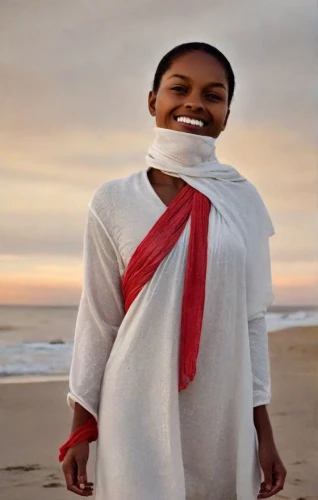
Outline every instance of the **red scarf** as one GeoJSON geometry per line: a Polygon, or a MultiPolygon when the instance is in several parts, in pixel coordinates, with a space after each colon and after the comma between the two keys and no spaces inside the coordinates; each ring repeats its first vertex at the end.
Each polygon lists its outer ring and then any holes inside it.
{"type": "Polygon", "coordinates": [[[98,439],[98,426],[96,420],[91,414],[88,418],[87,422],[77,429],[71,434],[69,439],[59,448],[59,462],[63,461],[68,450],[70,448],[74,446],[79,443],[87,440],[89,443],[98,439]]]}
{"type": "Polygon", "coordinates": [[[179,391],[185,389],[190,381],[194,379],[199,348],[205,297],[205,291],[207,260],[207,240],[211,202],[206,196],[189,185],[186,185],[169,205],[166,210],[136,249],[130,260],[122,280],[122,288],[126,313],[144,286],[152,277],[160,264],[176,244],[191,214],[191,224],[182,307],[180,350],[179,359],[179,391]]]}

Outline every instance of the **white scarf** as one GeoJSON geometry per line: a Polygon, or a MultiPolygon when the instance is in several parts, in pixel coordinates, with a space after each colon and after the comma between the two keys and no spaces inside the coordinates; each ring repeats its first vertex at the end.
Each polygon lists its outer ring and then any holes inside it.
{"type": "Polygon", "coordinates": [[[211,178],[228,181],[244,181],[245,179],[236,169],[228,165],[219,164],[215,154],[215,139],[211,137],[154,127],[156,138],[150,147],[146,159],[148,165],[154,168],[159,169],[166,174],[181,178],[185,180],[189,177],[211,178]]]}

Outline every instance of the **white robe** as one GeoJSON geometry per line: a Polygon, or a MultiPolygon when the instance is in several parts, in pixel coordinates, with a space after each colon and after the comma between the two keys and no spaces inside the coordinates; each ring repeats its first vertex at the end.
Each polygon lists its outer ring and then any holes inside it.
{"type": "Polygon", "coordinates": [[[182,298],[190,220],[175,247],[159,266],[153,278],[142,290],[125,316],[121,291],[121,278],[134,251],[166,209],[149,182],[146,168],[125,178],[107,182],[97,189],[90,200],[84,242],[84,282],[77,320],[68,401],[71,406],[77,401],[99,420],[96,469],[96,500],[256,500],[261,480],[257,451],[257,438],[253,420],[253,407],[269,403],[271,398],[267,335],[264,312],[274,299],[271,280],[269,238],[275,232],[267,210],[254,186],[247,181],[228,184],[208,179],[200,179],[189,182],[213,199],[209,220],[208,259],[205,305],[196,375],[185,391],[178,392],[178,356],[182,298]]]}

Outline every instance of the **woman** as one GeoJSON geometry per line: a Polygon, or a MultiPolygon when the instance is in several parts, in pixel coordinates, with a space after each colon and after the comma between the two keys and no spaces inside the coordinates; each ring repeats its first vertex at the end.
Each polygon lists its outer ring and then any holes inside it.
{"type": "Polygon", "coordinates": [[[65,445],[63,466],[68,490],[83,496],[92,495],[93,483],[87,482],[86,469],[90,441],[97,438],[96,500],[251,500],[273,496],[283,488],[286,472],[276,448],[266,406],[270,401],[270,380],[265,312],[273,300],[268,239],[275,232],[269,215],[255,187],[233,168],[219,163],[215,155],[215,140],[226,127],[235,85],[234,75],[229,62],[216,48],[204,43],[187,43],[173,49],[160,61],[149,97],[149,111],[156,121],[156,137],[147,155],[147,168],[125,178],[105,183],[96,190],[89,204],[84,250],[85,271],[82,295],[77,320],[68,401],[74,411],[72,439],[65,445]],[[265,479],[261,485],[261,468],[265,479]]]}

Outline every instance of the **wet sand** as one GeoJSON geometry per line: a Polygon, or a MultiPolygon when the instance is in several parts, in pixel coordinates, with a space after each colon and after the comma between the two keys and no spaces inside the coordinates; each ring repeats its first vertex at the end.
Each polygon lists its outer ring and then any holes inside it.
{"type": "MultiPolygon", "coordinates": [[[[57,459],[59,446],[69,437],[72,413],[66,404],[66,396],[68,385],[66,380],[51,380],[43,378],[35,383],[25,379],[24,383],[10,383],[0,384],[0,437],[1,441],[0,464],[0,498],[8,500],[65,500],[78,497],[66,491],[60,464],[57,459]]],[[[318,327],[298,327],[269,334],[272,380],[272,401],[269,408],[277,446],[288,471],[285,489],[274,498],[289,500],[318,500],[318,327]]],[[[89,480],[93,480],[95,445],[92,445],[89,467],[89,480]]]]}

